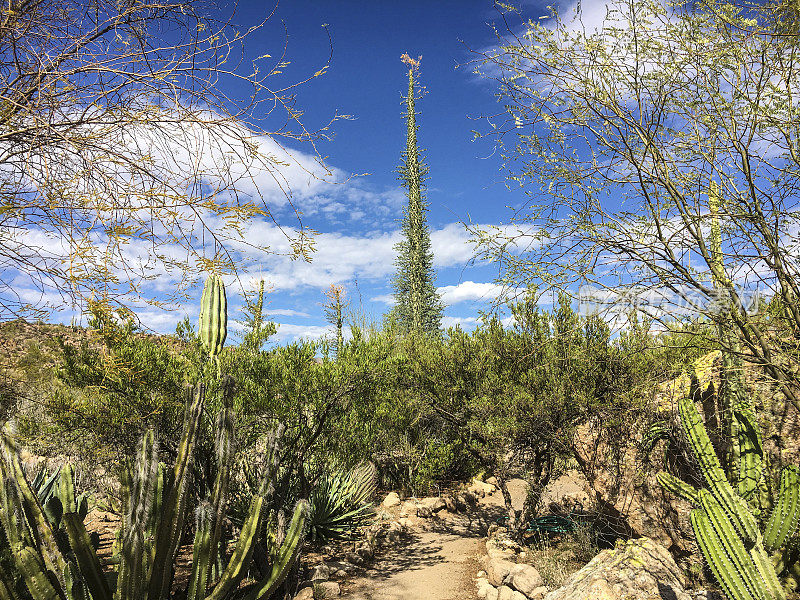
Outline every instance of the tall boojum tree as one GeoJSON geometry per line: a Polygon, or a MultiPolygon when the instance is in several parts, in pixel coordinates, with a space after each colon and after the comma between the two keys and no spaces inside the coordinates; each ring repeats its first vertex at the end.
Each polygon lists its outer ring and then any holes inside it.
{"type": "Polygon", "coordinates": [[[438,333],[441,325],[443,306],[434,285],[435,276],[431,246],[430,232],[426,220],[427,204],[424,198],[424,179],[429,171],[417,143],[417,130],[415,106],[415,74],[419,68],[419,59],[415,60],[404,54],[401,61],[408,65],[409,89],[406,101],[407,142],[398,171],[403,187],[407,190],[408,204],[402,223],[403,240],[395,246],[398,253],[396,264],[398,269],[394,281],[396,305],[395,311],[401,330],[405,332],[438,333]]]}

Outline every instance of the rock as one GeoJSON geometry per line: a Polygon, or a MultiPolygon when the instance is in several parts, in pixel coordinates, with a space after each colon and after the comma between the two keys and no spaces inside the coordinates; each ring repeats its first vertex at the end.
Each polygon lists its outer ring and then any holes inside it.
{"type": "Polygon", "coordinates": [[[499,483],[496,477],[492,476],[489,476],[485,481],[486,483],[491,485],[497,488],[499,487],[499,483]]]}
{"type": "Polygon", "coordinates": [[[489,583],[495,586],[501,586],[505,578],[517,564],[504,558],[493,558],[489,557],[487,564],[487,576],[489,583]]]}
{"type": "Polygon", "coordinates": [[[428,509],[433,513],[436,513],[446,508],[446,503],[444,499],[440,497],[427,497],[429,498],[424,498],[419,501],[420,505],[428,509]]]}
{"type": "Polygon", "coordinates": [[[391,492],[383,499],[382,506],[386,508],[391,508],[400,505],[401,501],[398,494],[395,492],[391,492]]]}
{"type": "Polygon", "coordinates": [[[446,496],[444,499],[447,511],[454,513],[464,512],[468,509],[466,503],[463,498],[463,494],[458,496],[446,496]]]}
{"type": "Polygon", "coordinates": [[[473,492],[466,491],[455,498],[460,502],[466,506],[474,506],[477,504],[478,498],[473,492]]]}
{"type": "Polygon", "coordinates": [[[486,578],[487,576],[486,572],[483,570],[477,572],[477,578],[486,578]]]}
{"type": "Polygon", "coordinates": [[[484,580],[479,580],[478,588],[477,593],[477,597],[481,600],[498,600],[498,590],[493,586],[484,580]]]}
{"type": "Polygon", "coordinates": [[[486,598],[492,593],[496,598],[497,592],[496,588],[489,583],[485,577],[478,577],[477,582],[476,580],[477,594],[478,598],[482,600],[486,598]]]}
{"type": "Polygon", "coordinates": [[[411,501],[404,501],[400,509],[400,517],[406,517],[418,514],[417,513],[417,506],[415,502],[411,501]]]}
{"type": "Polygon", "coordinates": [[[543,581],[537,569],[531,565],[523,564],[516,564],[510,571],[503,580],[503,584],[516,590],[528,597],[538,588],[542,587],[543,581]]]}
{"type": "Polygon", "coordinates": [[[314,600],[322,600],[339,597],[341,594],[341,590],[339,584],[335,582],[328,581],[314,584],[313,589],[313,596],[314,600]]]}
{"type": "Polygon", "coordinates": [[[374,550],[371,544],[364,542],[357,547],[356,552],[364,561],[370,561],[374,556],[374,550]]]}
{"type": "Polygon", "coordinates": [[[416,513],[418,517],[427,519],[433,517],[433,512],[428,508],[424,506],[417,506],[416,513]]]}
{"type": "Polygon", "coordinates": [[[668,598],[672,600],[691,600],[691,596],[685,591],[683,575],[670,554],[665,548],[649,538],[640,538],[619,543],[615,549],[602,551],[580,570],[572,575],[561,588],[547,594],[544,600],[649,600],[657,598],[668,598]]]}
{"type": "Polygon", "coordinates": [[[487,554],[490,559],[505,559],[510,560],[515,558],[516,552],[512,549],[498,544],[497,540],[493,539],[489,539],[485,543],[487,554]]]}
{"type": "Polygon", "coordinates": [[[541,586],[532,590],[530,594],[527,595],[530,600],[542,600],[545,596],[549,590],[546,586],[541,586]]]}
{"type": "Polygon", "coordinates": [[[401,527],[403,530],[411,528],[413,524],[411,520],[409,518],[405,517],[404,518],[400,518],[397,522],[401,527]]]}
{"type": "Polygon", "coordinates": [[[507,586],[504,585],[498,588],[498,595],[497,600],[527,600],[526,596],[518,591],[514,590],[507,586]]]}
{"type": "Polygon", "coordinates": [[[594,503],[589,493],[591,486],[581,472],[576,469],[571,469],[547,485],[543,491],[539,503],[539,512],[549,511],[556,514],[582,513],[593,509],[594,503]]]}
{"type": "Polygon", "coordinates": [[[360,566],[364,564],[364,558],[355,552],[350,551],[345,556],[346,561],[354,565],[360,566]]]}
{"type": "Polygon", "coordinates": [[[309,587],[301,588],[295,596],[293,600],[314,600],[314,592],[313,587],[309,587]]]}
{"type": "Polygon", "coordinates": [[[491,494],[496,488],[492,485],[481,481],[477,479],[473,479],[472,483],[468,486],[467,491],[479,497],[483,498],[487,494],[491,494]]]}
{"type": "Polygon", "coordinates": [[[309,579],[313,582],[320,581],[327,581],[330,577],[332,571],[330,567],[324,563],[316,565],[312,568],[309,579]]]}

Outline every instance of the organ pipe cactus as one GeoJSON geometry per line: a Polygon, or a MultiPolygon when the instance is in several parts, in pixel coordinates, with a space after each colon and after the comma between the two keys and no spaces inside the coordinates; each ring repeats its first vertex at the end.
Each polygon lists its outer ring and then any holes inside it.
{"type": "Polygon", "coordinates": [[[227,303],[224,285],[219,275],[213,274],[208,277],[205,283],[201,299],[199,323],[199,330],[201,342],[212,358],[216,358],[221,352],[227,335],[227,303]]]}
{"type": "MultiPolygon", "coordinates": [[[[167,600],[171,596],[174,563],[188,509],[187,502],[191,462],[205,405],[206,387],[201,381],[187,398],[183,429],[172,469],[159,462],[158,442],[152,431],[147,431],[141,440],[135,463],[123,476],[123,516],[119,548],[119,565],[114,587],[112,573],[105,573],[80,516],[86,501],[76,500],[71,466],[62,470],[58,493],[68,545],[59,544],[42,505],[27,482],[11,437],[6,433],[0,434],[0,521],[16,565],[33,600],[167,600]]],[[[211,581],[212,566],[220,554],[221,532],[232,461],[234,415],[229,403],[233,384],[228,380],[223,381],[223,408],[218,418],[217,455],[218,474],[210,500],[202,503],[198,510],[192,574],[187,592],[190,600],[225,600],[234,597],[250,600],[267,599],[284,579],[296,559],[307,529],[308,505],[304,500],[297,503],[289,529],[269,568],[262,569],[263,579],[238,589],[249,568],[263,527],[265,507],[271,500],[274,484],[266,479],[251,500],[249,511],[230,559],[224,564],[216,581],[211,581]]],[[[218,276],[211,276],[205,287],[201,312],[201,336],[212,358],[217,358],[225,341],[227,320],[224,287],[218,276]]],[[[14,599],[8,579],[0,575],[0,600],[14,599]]],[[[277,461],[269,460],[267,479],[275,478],[277,461]]]]}
{"type": "Polygon", "coordinates": [[[664,489],[692,503],[691,522],[699,548],[720,585],[731,600],[786,600],[786,589],[794,586],[792,576],[796,561],[790,541],[796,531],[800,514],[800,470],[795,466],[786,467],[782,472],[780,485],[772,511],[762,530],[759,526],[760,509],[754,508],[746,501],[759,486],[767,487],[763,468],[761,438],[753,411],[746,406],[739,412],[741,427],[737,427],[739,449],[734,481],[740,484],[745,477],[750,484],[732,486],[712,445],[700,415],[692,398],[686,397],[678,402],[681,424],[707,488],[698,489],[665,472],[659,473],[658,480],[664,489]],[[752,460],[753,455],[759,456],[759,460],[752,460]]]}

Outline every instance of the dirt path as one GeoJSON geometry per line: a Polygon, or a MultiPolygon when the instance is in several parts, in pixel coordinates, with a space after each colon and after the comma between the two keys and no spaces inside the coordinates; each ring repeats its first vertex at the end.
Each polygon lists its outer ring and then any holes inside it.
{"type": "Polygon", "coordinates": [[[452,534],[432,532],[421,532],[413,535],[408,543],[375,564],[365,575],[344,584],[342,597],[352,600],[472,600],[475,596],[474,576],[478,569],[478,558],[482,546],[480,537],[469,538],[452,534]]]}
{"type": "MultiPolygon", "coordinates": [[[[420,521],[420,528],[414,528],[406,541],[375,561],[363,575],[342,582],[342,598],[348,600],[473,600],[477,598],[474,577],[482,567],[480,561],[485,552],[483,541],[488,526],[504,513],[502,498],[498,491],[480,500],[478,506],[467,514],[454,515],[443,511],[433,518],[420,521]]],[[[511,489],[515,505],[522,502],[524,487],[515,481],[511,489]]]]}

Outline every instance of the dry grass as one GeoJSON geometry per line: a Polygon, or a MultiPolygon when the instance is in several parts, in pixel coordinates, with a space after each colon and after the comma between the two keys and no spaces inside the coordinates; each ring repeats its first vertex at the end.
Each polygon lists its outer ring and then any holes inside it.
{"type": "Polygon", "coordinates": [[[545,585],[552,589],[561,587],[571,575],[579,570],[589,562],[599,551],[595,539],[595,535],[591,526],[583,525],[575,532],[548,539],[541,537],[531,542],[528,551],[530,557],[529,562],[535,566],[542,578],[545,585]]]}

